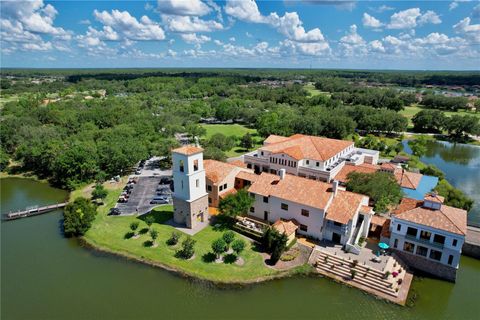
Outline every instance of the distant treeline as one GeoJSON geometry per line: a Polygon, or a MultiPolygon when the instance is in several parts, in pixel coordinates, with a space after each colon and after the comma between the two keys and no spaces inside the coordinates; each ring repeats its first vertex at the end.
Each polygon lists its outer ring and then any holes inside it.
{"type": "Polygon", "coordinates": [[[173,68],[166,68],[162,69],[1,69],[1,76],[52,76],[65,77],[68,82],[75,82],[89,78],[108,80],[123,80],[136,79],[142,77],[189,77],[194,78],[231,76],[242,77],[246,81],[257,81],[261,79],[274,80],[284,80],[301,79],[315,82],[322,78],[329,77],[337,77],[356,82],[361,81],[372,83],[395,84],[401,86],[417,87],[423,85],[434,85],[471,86],[480,84],[480,72],[476,71],[401,71],[369,70],[330,70],[308,69],[235,69],[195,68],[191,69],[173,68]]]}

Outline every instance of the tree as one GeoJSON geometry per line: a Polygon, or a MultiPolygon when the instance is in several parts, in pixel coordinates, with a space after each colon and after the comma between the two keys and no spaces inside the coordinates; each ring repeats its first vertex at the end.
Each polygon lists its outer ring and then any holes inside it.
{"type": "Polygon", "coordinates": [[[347,175],[347,190],[358,193],[368,195],[375,203],[375,210],[379,212],[386,211],[389,206],[398,204],[403,195],[401,188],[392,174],[385,172],[366,173],[352,172],[347,175]]]}
{"type": "Polygon", "coordinates": [[[270,260],[272,264],[276,264],[285,250],[288,239],[285,233],[278,233],[275,240],[271,255],[270,260]]]}
{"type": "Polygon", "coordinates": [[[206,141],[206,145],[210,147],[214,147],[219,149],[223,151],[228,151],[234,147],[236,142],[235,141],[235,137],[231,136],[225,136],[225,135],[221,133],[217,133],[213,135],[206,141]]]}
{"type": "Polygon", "coordinates": [[[221,257],[219,256],[227,250],[227,243],[221,238],[220,238],[213,241],[211,247],[213,252],[216,255],[217,259],[221,257]]]}
{"type": "Polygon", "coordinates": [[[177,244],[181,236],[179,232],[173,231],[169,239],[167,240],[167,244],[171,246],[177,244]]]}
{"type": "Polygon", "coordinates": [[[447,119],[445,123],[445,128],[448,132],[451,138],[457,141],[464,139],[464,135],[472,134],[475,135],[480,133],[480,127],[479,118],[472,116],[467,115],[462,117],[463,116],[454,115],[447,119]]]}
{"type": "Polygon", "coordinates": [[[108,195],[108,191],[106,190],[102,184],[96,184],[94,189],[92,192],[92,199],[103,199],[108,195]]]}
{"type": "Polygon", "coordinates": [[[441,180],[445,178],[445,176],[443,172],[433,164],[429,164],[420,170],[420,173],[425,174],[423,175],[435,176],[439,178],[441,180]]]}
{"type": "Polygon", "coordinates": [[[429,132],[433,133],[440,132],[445,124],[446,118],[443,112],[436,110],[426,109],[419,112],[413,116],[412,121],[414,125],[414,132],[429,132]]]}
{"type": "Polygon", "coordinates": [[[246,133],[242,138],[240,144],[241,147],[245,149],[250,150],[253,146],[253,139],[250,133],[246,133]]]}
{"type": "Polygon", "coordinates": [[[158,231],[154,229],[152,229],[150,230],[150,234],[152,241],[153,245],[155,245],[155,242],[158,236],[158,231]]]}
{"type": "Polygon", "coordinates": [[[220,149],[216,147],[210,146],[206,146],[204,150],[204,159],[211,159],[224,162],[226,159],[227,158],[225,153],[220,149]]]}
{"type": "Polygon", "coordinates": [[[182,249],[177,252],[178,257],[185,259],[189,259],[193,256],[195,252],[194,248],[196,241],[190,237],[187,237],[182,243],[182,249]]]}
{"type": "Polygon", "coordinates": [[[149,229],[150,229],[150,228],[155,221],[155,218],[151,215],[150,215],[145,218],[145,222],[147,225],[149,229]]]}
{"type": "Polygon", "coordinates": [[[231,246],[233,250],[236,254],[237,256],[244,250],[246,245],[244,240],[240,239],[237,239],[232,242],[231,246]]]}
{"type": "Polygon", "coordinates": [[[413,154],[417,156],[421,156],[424,155],[427,150],[428,137],[427,139],[427,137],[422,135],[423,136],[417,136],[417,138],[413,140],[408,141],[408,143],[411,149],[413,154]]]}
{"type": "Polygon", "coordinates": [[[227,248],[229,247],[231,242],[235,239],[235,233],[233,231],[229,230],[224,233],[222,237],[226,244],[227,244],[227,248]]]}
{"type": "Polygon", "coordinates": [[[73,203],[69,203],[65,208],[63,214],[64,219],[63,222],[64,233],[67,237],[84,235],[89,228],[90,228],[91,224],[95,218],[96,212],[96,206],[88,199],[80,197],[75,199],[73,203]]]}
{"type": "Polygon", "coordinates": [[[249,209],[254,203],[254,198],[244,189],[239,189],[236,194],[231,194],[220,200],[219,207],[219,211],[223,214],[227,216],[233,217],[238,216],[242,216],[246,215],[249,209]]]}
{"type": "Polygon", "coordinates": [[[439,195],[445,197],[445,204],[448,205],[459,208],[461,208],[467,211],[471,210],[474,201],[467,196],[460,190],[455,188],[446,180],[441,180],[435,188],[439,195]]]}
{"type": "Polygon", "coordinates": [[[136,230],[138,229],[139,223],[138,221],[135,221],[130,224],[130,228],[134,234],[135,237],[137,235],[136,230]]]}

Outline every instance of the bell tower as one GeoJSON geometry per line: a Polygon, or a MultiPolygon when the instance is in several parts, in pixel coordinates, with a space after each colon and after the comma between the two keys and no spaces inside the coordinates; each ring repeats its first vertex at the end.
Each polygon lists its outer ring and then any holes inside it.
{"type": "Polygon", "coordinates": [[[206,184],[205,171],[203,165],[203,149],[195,146],[189,145],[172,150],[174,190],[173,196],[174,214],[174,222],[185,225],[189,228],[193,228],[198,224],[208,222],[208,195],[206,191],[206,184]]]}

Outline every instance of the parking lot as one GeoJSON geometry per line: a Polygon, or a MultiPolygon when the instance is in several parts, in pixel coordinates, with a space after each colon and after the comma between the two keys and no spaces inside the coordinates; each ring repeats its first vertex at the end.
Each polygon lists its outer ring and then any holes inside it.
{"type": "Polygon", "coordinates": [[[161,196],[165,198],[168,203],[172,203],[171,193],[172,191],[169,183],[161,180],[171,179],[171,170],[161,170],[159,164],[161,158],[151,158],[136,170],[135,175],[130,176],[129,181],[133,180],[137,183],[128,183],[131,185],[129,194],[125,193],[126,202],[118,202],[116,207],[121,215],[143,214],[148,212],[153,208],[164,203],[150,203],[155,198],[161,196]]]}

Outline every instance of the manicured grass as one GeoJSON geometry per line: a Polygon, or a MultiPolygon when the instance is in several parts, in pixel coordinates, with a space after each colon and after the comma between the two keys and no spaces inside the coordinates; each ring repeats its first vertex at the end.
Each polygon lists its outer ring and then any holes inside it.
{"type": "Polygon", "coordinates": [[[308,91],[309,95],[313,97],[314,96],[322,94],[329,96],[330,96],[330,93],[326,92],[323,92],[315,88],[316,87],[312,84],[308,84],[304,86],[304,89],[308,91]]]}
{"type": "MultiPolygon", "coordinates": [[[[206,133],[205,137],[206,139],[210,138],[214,134],[220,133],[226,136],[231,136],[235,137],[239,141],[246,133],[250,133],[253,137],[254,143],[254,148],[251,149],[255,149],[262,144],[263,140],[261,137],[259,137],[256,129],[249,128],[245,126],[237,124],[203,124],[202,126],[206,129],[206,133]]],[[[226,152],[227,157],[236,157],[241,155],[251,150],[246,150],[237,146],[226,152]]]]}
{"type": "MultiPolygon", "coordinates": [[[[127,216],[128,217],[107,216],[108,209],[114,204],[121,190],[110,190],[104,205],[100,207],[96,218],[91,228],[84,237],[86,241],[94,246],[131,257],[135,257],[149,262],[161,264],[180,271],[192,276],[213,281],[224,282],[247,282],[261,277],[277,275],[281,272],[265,266],[262,257],[249,242],[241,256],[245,262],[243,266],[222,263],[206,262],[204,258],[211,258],[211,245],[212,241],[222,236],[223,231],[216,230],[210,225],[192,237],[196,240],[195,249],[195,258],[191,260],[184,260],[175,257],[175,253],[181,246],[181,242],[188,236],[183,233],[177,246],[170,247],[165,243],[175,229],[163,223],[173,216],[172,205],[160,206],[154,209],[151,214],[156,218],[151,228],[156,229],[159,233],[157,240],[158,248],[148,247],[151,239],[145,221],[145,217],[127,216]],[[134,221],[141,222],[138,229],[140,234],[138,239],[129,238],[130,224],[134,221]]],[[[303,266],[289,272],[304,271],[307,269],[303,266]]],[[[242,237],[236,233],[237,238],[242,237]]]]}
{"type": "Polygon", "coordinates": [[[240,138],[247,133],[254,135],[258,134],[257,133],[256,129],[246,128],[248,127],[238,124],[205,124],[201,125],[206,129],[206,134],[205,136],[208,140],[213,134],[220,133],[226,136],[234,136],[240,138]]]}
{"type": "MultiPolygon", "coordinates": [[[[413,124],[411,120],[415,114],[416,114],[422,110],[423,108],[419,106],[416,104],[412,105],[404,108],[405,109],[399,112],[399,113],[407,118],[409,122],[409,128],[413,128],[413,124]]],[[[475,113],[475,112],[468,111],[464,110],[460,110],[456,112],[449,111],[445,111],[444,114],[448,117],[455,115],[463,116],[468,115],[475,116],[480,118],[480,112],[475,113]]]]}

